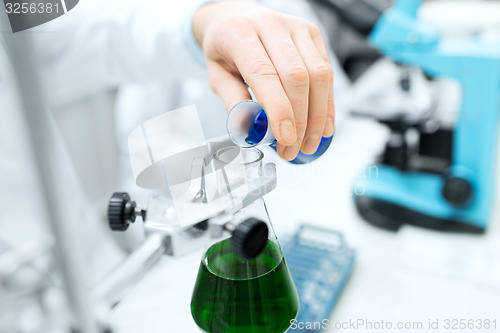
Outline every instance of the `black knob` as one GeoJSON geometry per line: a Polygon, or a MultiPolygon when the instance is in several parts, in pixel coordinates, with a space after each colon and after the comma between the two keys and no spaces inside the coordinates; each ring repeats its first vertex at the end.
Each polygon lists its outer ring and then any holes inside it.
{"type": "Polygon", "coordinates": [[[401,171],[406,171],[408,168],[408,144],[405,137],[405,133],[392,133],[386,145],[384,152],[382,156],[382,163],[386,165],[392,166],[396,168],[401,171]]]}
{"type": "Polygon", "coordinates": [[[136,216],[135,212],[136,204],[130,197],[127,192],[114,192],[109,201],[108,208],[108,221],[111,229],[117,231],[124,231],[128,229],[130,223],[135,221],[136,216]]]}
{"type": "Polygon", "coordinates": [[[252,259],[258,256],[264,249],[267,243],[269,231],[267,224],[260,220],[253,218],[249,218],[237,226],[233,232],[232,237],[233,245],[233,249],[236,255],[245,259],[252,259]]]}
{"type": "Polygon", "coordinates": [[[465,179],[458,177],[452,177],[447,179],[446,178],[444,185],[442,189],[442,194],[445,199],[450,203],[457,206],[465,204],[471,198],[472,194],[472,187],[470,183],[465,179]]]}

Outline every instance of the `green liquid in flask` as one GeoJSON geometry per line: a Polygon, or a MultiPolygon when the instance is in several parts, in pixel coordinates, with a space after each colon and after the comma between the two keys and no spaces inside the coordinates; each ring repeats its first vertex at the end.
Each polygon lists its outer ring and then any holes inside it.
{"type": "Polygon", "coordinates": [[[208,249],[201,263],[192,298],[191,308],[192,316],[199,327],[203,330],[210,333],[283,333],[289,328],[291,319],[296,318],[299,306],[297,293],[281,251],[277,245],[269,240],[264,250],[257,258],[250,260],[245,260],[238,257],[232,252],[232,239],[227,239],[213,245],[208,249]]]}

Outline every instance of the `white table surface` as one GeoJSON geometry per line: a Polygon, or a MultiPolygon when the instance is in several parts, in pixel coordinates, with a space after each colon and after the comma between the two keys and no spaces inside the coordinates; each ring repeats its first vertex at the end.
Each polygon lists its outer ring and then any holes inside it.
{"type": "MultiPolygon", "coordinates": [[[[332,320],[340,322],[363,319],[373,322],[423,322],[424,329],[412,331],[427,332],[428,319],[439,320],[441,326],[446,319],[497,319],[497,331],[500,331],[500,212],[498,206],[494,212],[488,232],[484,235],[461,235],[437,232],[419,228],[406,226],[396,233],[380,230],[366,223],[356,213],[351,194],[351,187],[357,175],[368,175],[367,169],[383,146],[387,132],[380,126],[368,120],[343,119],[339,125],[332,145],[324,156],[310,165],[298,166],[283,162],[267,153],[265,158],[278,164],[278,187],[265,198],[270,216],[278,236],[293,232],[299,223],[305,222],[342,231],[348,242],[357,252],[357,261],[353,274],[332,315],[332,320]]],[[[130,290],[123,302],[118,305],[113,312],[113,317],[118,333],[200,332],[191,317],[189,304],[202,250],[180,258],[165,257],[135,286],[130,290]]],[[[500,181],[497,176],[497,189],[500,181]]],[[[498,194],[495,202],[500,201],[498,194]]]]}

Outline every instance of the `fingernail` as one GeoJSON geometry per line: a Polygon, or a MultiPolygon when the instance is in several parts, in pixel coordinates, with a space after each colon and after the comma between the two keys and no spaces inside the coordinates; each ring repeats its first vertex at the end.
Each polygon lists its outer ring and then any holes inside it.
{"type": "Polygon", "coordinates": [[[329,137],[333,135],[334,131],[334,123],[332,119],[328,117],[325,124],[324,133],[323,133],[325,137],[329,137]]]}
{"type": "Polygon", "coordinates": [[[283,153],[283,156],[285,160],[290,161],[294,159],[297,155],[300,149],[300,144],[298,143],[293,144],[293,145],[285,147],[285,149],[283,153]]]}
{"type": "Polygon", "coordinates": [[[308,137],[304,143],[302,148],[303,152],[307,154],[311,154],[315,153],[319,145],[321,138],[321,137],[314,135],[309,137],[308,137]]]}
{"type": "Polygon", "coordinates": [[[280,124],[280,133],[282,138],[286,143],[291,144],[295,143],[297,140],[297,136],[295,127],[291,121],[291,120],[288,119],[283,121],[280,124]]]}

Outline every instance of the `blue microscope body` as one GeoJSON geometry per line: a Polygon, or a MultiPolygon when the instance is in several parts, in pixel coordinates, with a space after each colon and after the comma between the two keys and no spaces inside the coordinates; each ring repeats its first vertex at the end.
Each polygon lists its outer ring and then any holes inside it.
{"type": "Polygon", "coordinates": [[[456,80],[462,86],[462,102],[450,142],[451,154],[449,166],[442,172],[432,172],[396,167],[390,163],[380,163],[376,165],[378,172],[376,176],[357,180],[356,187],[363,186],[363,195],[354,195],[357,209],[368,222],[387,229],[397,230],[403,224],[412,224],[440,230],[483,232],[487,227],[494,202],[495,175],[498,169],[496,165],[497,139],[500,111],[500,45],[484,43],[478,40],[443,41],[438,30],[417,20],[417,12],[422,0],[397,0],[395,5],[380,16],[369,36],[371,43],[385,55],[402,64],[419,67],[428,75],[435,78],[445,77],[456,80]]]}

